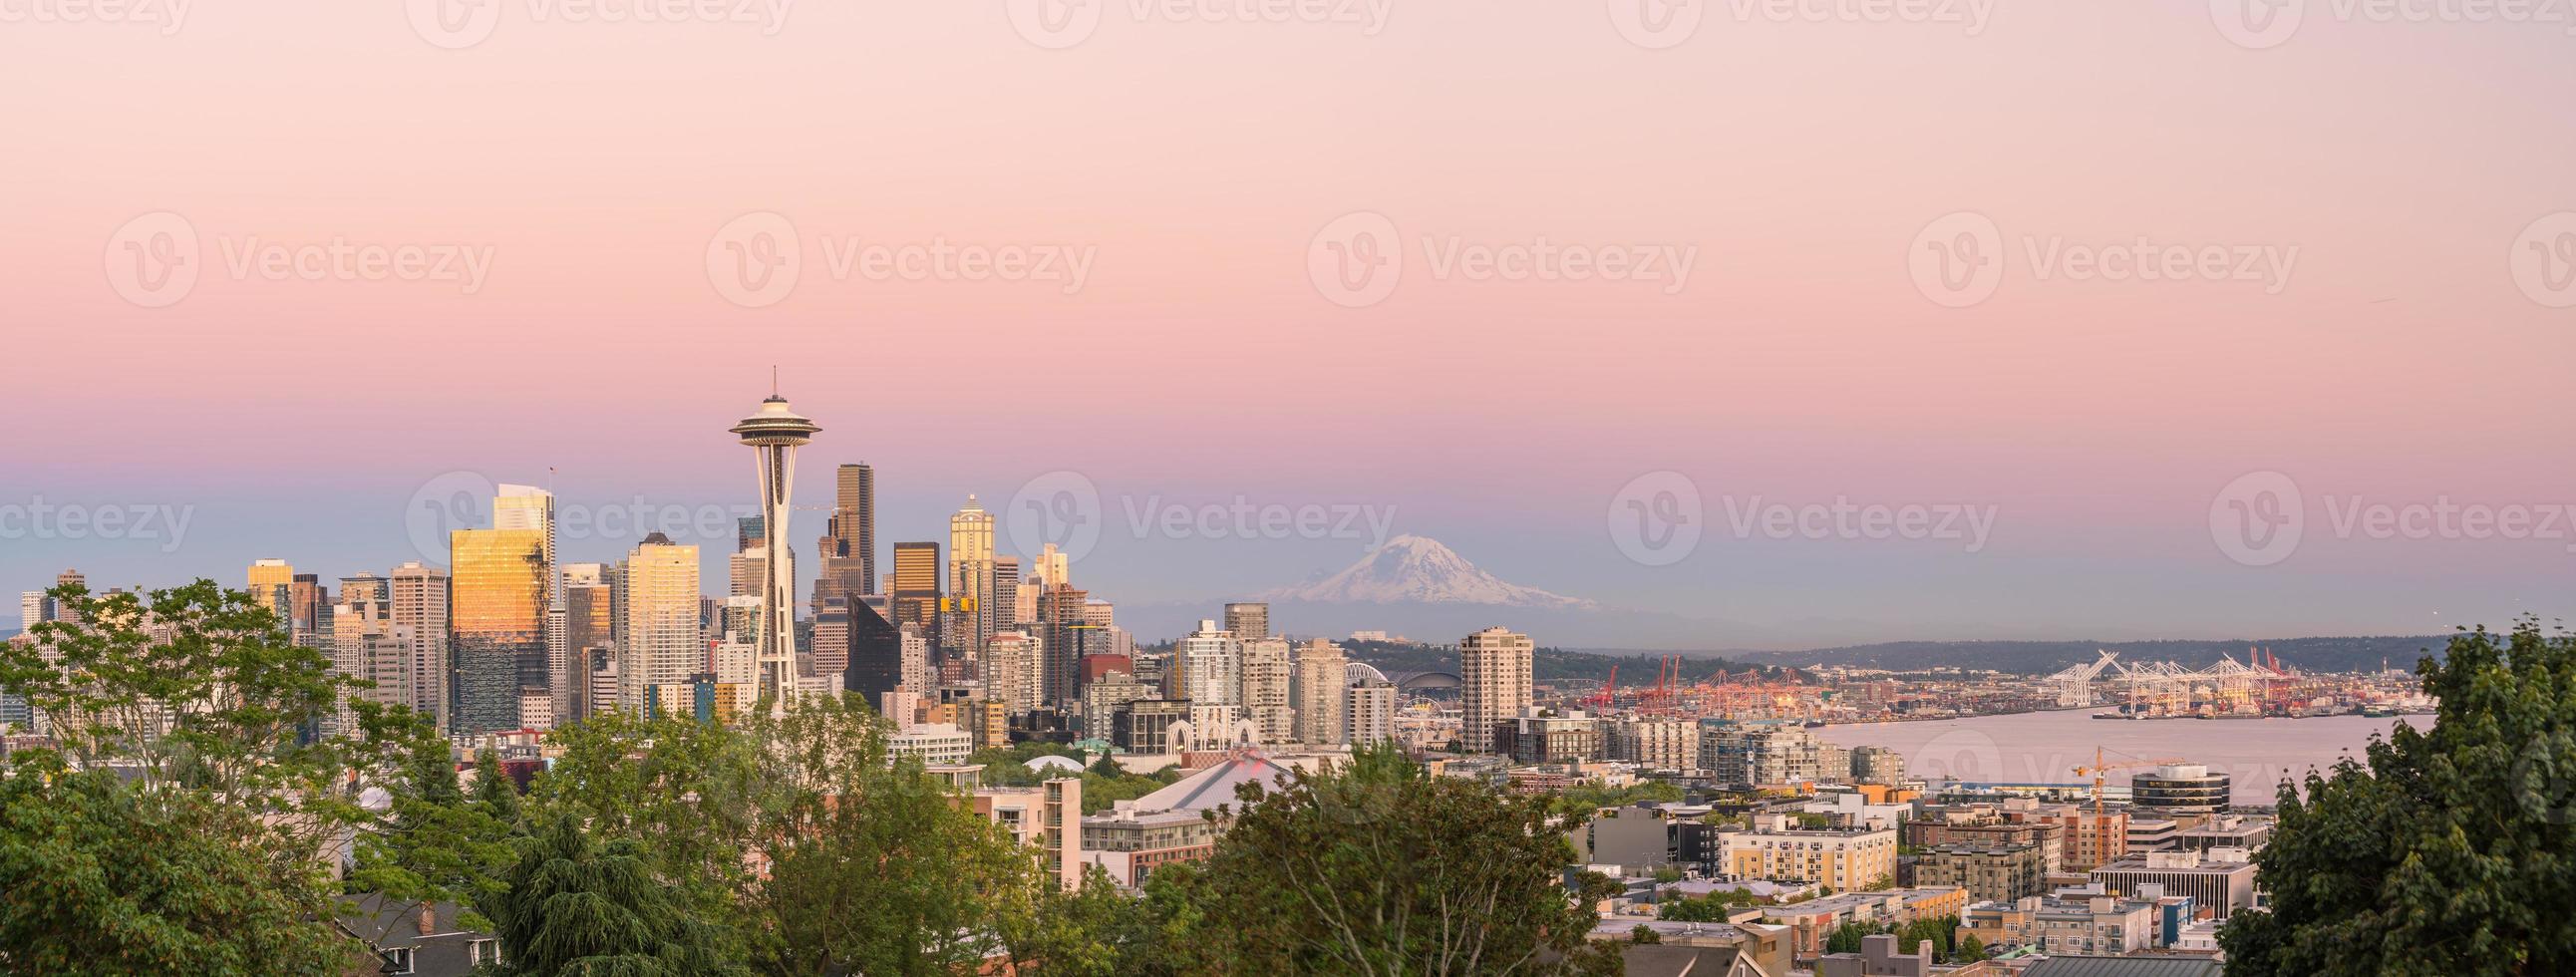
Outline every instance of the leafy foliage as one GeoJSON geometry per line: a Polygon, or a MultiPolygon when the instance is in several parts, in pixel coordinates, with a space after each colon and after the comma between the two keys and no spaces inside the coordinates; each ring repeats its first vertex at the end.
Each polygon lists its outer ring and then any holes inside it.
{"type": "Polygon", "coordinates": [[[2260,882],[2272,893],[2272,911],[2235,913],[2220,934],[2232,975],[2557,974],[2576,971],[2576,820],[2576,635],[2544,632],[2527,619],[2500,636],[2480,628],[2453,636],[2443,659],[2425,658],[2419,666],[2426,692],[2440,700],[2431,730],[2420,732],[2405,723],[2367,747],[2367,765],[2345,758],[2325,774],[2310,772],[2303,793],[2285,782],[2279,795],[2279,821],[2269,845],[2257,856],[2260,882]]]}
{"type": "Polygon", "coordinates": [[[713,977],[746,974],[745,968],[724,960],[723,942],[694,912],[683,894],[664,885],[634,839],[621,839],[602,846],[568,817],[560,817],[525,849],[502,890],[485,904],[504,949],[505,971],[523,977],[713,977]]]}
{"type": "Polygon", "coordinates": [[[1573,895],[1559,881],[1573,854],[1561,828],[1552,828],[1546,799],[1502,795],[1466,779],[1432,778],[1399,751],[1389,747],[1359,751],[1346,768],[1319,774],[1298,773],[1275,795],[1255,783],[1244,786],[1232,825],[1211,860],[1189,882],[1189,900],[1205,919],[1223,923],[1188,949],[1216,955],[1216,969],[1236,973],[1466,974],[1475,973],[1616,973],[1616,952],[1584,940],[1594,922],[1590,904],[1616,891],[1608,880],[1588,873],[1573,895]]]}

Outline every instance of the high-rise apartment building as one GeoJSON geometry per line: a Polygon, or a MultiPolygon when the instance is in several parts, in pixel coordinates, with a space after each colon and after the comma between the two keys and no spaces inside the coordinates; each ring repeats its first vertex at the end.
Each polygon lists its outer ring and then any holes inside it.
{"type": "MultiPolygon", "coordinates": [[[[1012,556],[996,556],[993,561],[993,588],[990,603],[993,630],[998,631],[1014,626],[1034,623],[1033,613],[1028,619],[1020,616],[1021,579],[1019,558],[1012,556]]],[[[1028,606],[1033,610],[1033,603],[1028,606]]]]}
{"type": "Polygon", "coordinates": [[[369,688],[342,690],[337,729],[345,734],[354,730],[354,713],[348,702],[355,700],[371,701],[385,706],[410,705],[417,695],[411,687],[412,675],[409,660],[410,636],[393,625],[389,594],[347,597],[354,588],[343,588],[344,600],[333,608],[331,646],[335,670],[351,678],[373,683],[369,688]]]}
{"type": "Polygon", "coordinates": [[[1260,742],[1270,744],[1291,742],[1296,736],[1296,711],[1292,704],[1293,666],[1290,645],[1285,639],[1263,637],[1237,641],[1240,652],[1240,699],[1243,717],[1251,722],[1260,742]]]}
{"type": "Polygon", "coordinates": [[[1232,634],[1220,628],[1215,620],[1201,620],[1197,629],[1176,644],[1169,698],[1185,700],[1196,706],[1242,706],[1242,647],[1232,634]]]}
{"type": "Polygon", "coordinates": [[[464,733],[500,732],[520,728],[519,697],[523,662],[531,658],[543,662],[550,585],[544,531],[540,529],[470,529],[451,531],[450,622],[454,731],[464,733]]]}
{"type": "Polygon", "coordinates": [[[950,518],[950,592],[965,633],[955,636],[954,642],[971,656],[979,654],[984,642],[994,629],[992,598],[994,569],[994,520],[991,513],[981,507],[976,497],[971,493],[966,504],[950,518]]]}
{"type": "Polygon", "coordinates": [[[1087,619],[1088,599],[1085,591],[1069,587],[1051,587],[1040,594],[1037,611],[1041,628],[1042,694],[1045,704],[1058,704],[1074,700],[1078,694],[1078,666],[1080,657],[1093,643],[1094,629],[1087,619]]]}
{"type": "MultiPolygon", "coordinates": [[[[78,623],[81,616],[78,611],[68,606],[61,601],[49,599],[46,612],[48,620],[78,623]]],[[[86,589],[85,576],[75,569],[66,569],[56,576],[55,589],[72,588],[86,589]]]]}
{"type": "Polygon", "coordinates": [[[1397,704],[1397,688],[1392,683],[1369,680],[1349,684],[1346,690],[1342,739],[1354,748],[1387,742],[1395,738],[1394,716],[1397,704]]]}
{"type": "Polygon", "coordinates": [[[1530,637],[1498,626],[1468,635],[1460,644],[1463,749],[1469,753],[1493,753],[1494,726],[1511,718],[1533,703],[1532,679],[1535,644],[1530,637]]]}
{"type": "Polygon", "coordinates": [[[641,714],[647,690],[655,686],[686,683],[691,675],[707,670],[707,653],[702,644],[699,623],[700,571],[698,547],[676,544],[661,533],[650,534],[629,553],[616,576],[619,594],[615,602],[622,619],[616,656],[621,708],[641,714]]]}
{"type": "Polygon", "coordinates": [[[413,710],[432,717],[441,731],[451,730],[453,707],[451,697],[450,626],[451,580],[447,571],[412,560],[393,569],[388,582],[392,623],[397,630],[408,633],[407,662],[413,710]]]}
{"type": "Polygon", "coordinates": [[[1069,571],[1070,557],[1053,543],[1045,543],[1037,558],[1036,575],[1041,584],[1048,589],[1070,586],[1069,571]]]}
{"type": "Polygon", "coordinates": [[[1294,740],[1310,745],[1343,743],[1348,679],[1347,659],[1338,645],[1319,638],[1298,646],[1294,654],[1291,698],[1295,711],[1294,740]]]}
{"type": "Polygon", "coordinates": [[[1044,638],[1017,630],[999,630],[987,643],[981,663],[986,696],[1004,704],[1011,715],[1025,714],[1040,708],[1044,686],[1042,646],[1044,638]]]}
{"type": "Polygon", "coordinates": [[[339,603],[355,603],[371,601],[390,603],[389,581],[370,572],[362,572],[358,574],[340,578],[339,603]]]}
{"type": "Polygon", "coordinates": [[[1238,640],[1247,642],[1271,636],[1269,621],[1269,607],[1267,603],[1226,603],[1223,610],[1223,628],[1234,634],[1238,640]]]}
{"type": "Polygon", "coordinates": [[[21,612],[22,630],[31,631],[34,626],[50,620],[51,600],[44,591],[26,591],[21,594],[21,612]]]}

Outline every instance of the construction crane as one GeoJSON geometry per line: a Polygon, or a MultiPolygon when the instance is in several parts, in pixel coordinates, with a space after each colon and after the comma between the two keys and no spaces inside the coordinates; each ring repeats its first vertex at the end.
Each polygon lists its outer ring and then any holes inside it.
{"type": "Polygon", "coordinates": [[[1585,699],[1584,703],[1596,706],[1598,710],[1605,712],[1613,705],[1616,689],[1617,664],[1613,662],[1609,674],[1600,692],[1585,699]]]}
{"type": "Polygon", "coordinates": [[[2072,771],[2079,776],[2091,775],[2092,781],[2093,806],[2097,825],[2103,814],[2103,802],[2102,798],[2105,782],[2104,773],[2110,770],[2182,764],[2190,761],[2178,759],[2154,759],[2125,761],[2114,763],[2106,763],[2104,757],[2105,750],[2097,744],[2096,763],[2090,766],[2075,766],[2072,771]]]}

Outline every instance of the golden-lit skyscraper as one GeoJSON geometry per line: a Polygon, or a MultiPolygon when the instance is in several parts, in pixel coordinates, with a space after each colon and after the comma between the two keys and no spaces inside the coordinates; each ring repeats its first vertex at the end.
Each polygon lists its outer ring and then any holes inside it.
{"type": "Polygon", "coordinates": [[[676,545],[661,533],[653,533],[632,550],[616,576],[621,593],[617,602],[623,619],[617,665],[620,707],[637,714],[643,713],[646,690],[654,686],[688,682],[691,675],[707,670],[707,653],[701,641],[699,549],[693,545],[676,545]]]}
{"type": "Polygon", "coordinates": [[[818,543],[819,570],[815,590],[815,605],[818,610],[831,598],[853,598],[876,593],[875,530],[875,488],[873,467],[863,463],[840,465],[837,470],[835,504],[827,520],[826,531],[818,543]]]}
{"type": "Polygon", "coordinates": [[[291,587],[296,571],[286,560],[274,558],[262,558],[254,561],[248,569],[246,580],[248,590],[259,605],[274,612],[280,609],[281,588],[291,587]]]}
{"type": "Polygon", "coordinates": [[[504,731],[519,728],[519,692],[522,661],[532,657],[543,662],[550,584],[544,529],[472,529],[451,531],[450,619],[454,709],[452,730],[465,733],[504,731]]]}
{"type": "Polygon", "coordinates": [[[531,486],[505,484],[498,486],[492,509],[494,529],[543,531],[543,554],[547,583],[547,618],[544,630],[545,645],[540,652],[521,660],[518,683],[523,687],[555,688],[568,666],[560,577],[556,569],[557,559],[555,499],[551,492],[531,486]]]}
{"type": "Polygon", "coordinates": [[[954,603],[967,633],[957,636],[956,644],[977,655],[993,630],[994,520],[971,493],[966,505],[952,516],[950,529],[951,593],[957,599],[954,603]]]}
{"type": "Polygon", "coordinates": [[[893,624],[899,627],[905,624],[917,624],[927,638],[935,626],[939,608],[941,565],[939,544],[932,542],[900,542],[893,545],[893,624]]]}

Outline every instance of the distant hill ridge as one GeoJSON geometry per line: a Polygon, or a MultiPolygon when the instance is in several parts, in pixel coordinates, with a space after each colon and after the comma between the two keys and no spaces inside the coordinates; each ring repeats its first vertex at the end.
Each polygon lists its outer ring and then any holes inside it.
{"type": "Polygon", "coordinates": [[[1836,665],[1892,669],[1965,668],[2040,675],[2095,658],[2095,649],[2117,652],[2123,661],[2170,661],[2197,669],[2216,663],[2223,654],[2246,662],[2248,648],[2262,647],[2288,667],[2317,672],[2372,672],[2384,666],[2410,672],[2427,653],[2437,658],[2449,639],[2447,635],[2411,636],[2312,637],[2277,639],[2167,640],[2112,642],[2084,641],[1905,641],[1802,651],[1729,651],[1722,654],[1741,661],[1800,666],[1836,665]]]}

